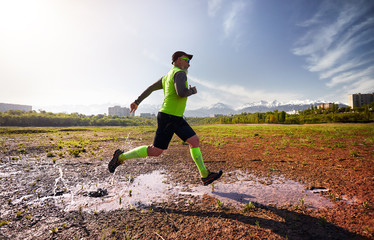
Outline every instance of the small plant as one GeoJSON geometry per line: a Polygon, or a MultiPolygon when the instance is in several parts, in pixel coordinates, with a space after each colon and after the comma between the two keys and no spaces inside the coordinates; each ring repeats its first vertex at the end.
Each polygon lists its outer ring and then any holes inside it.
{"type": "Polygon", "coordinates": [[[369,203],[365,201],[366,202],[362,202],[364,203],[362,204],[365,209],[369,209],[369,203]]]}
{"type": "Polygon", "coordinates": [[[276,171],[276,167],[275,169],[274,165],[272,165],[269,170],[272,171],[276,171]]]}
{"type": "Polygon", "coordinates": [[[79,213],[82,214],[83,208],[84,207],[80,205],[79,208],[79,213]]]}
{"type": "Polygon", "coordinates": [[[350,156],[353,157],[358,157],[359,155],[357,151],[350,151],[350,156]]]}
{"type": "Polygon", "coordinates": [[[56,227],[53,228],[49,231],[53,234],[56,234],[58,232],[58,228],[56,227]]]}
{"type": "Polygon", "coordinates": [[[216,191],[215,190],[215,188],[214,183],[211,184],[212,188],[212,192],[216,191]]]}
{"type": "Polygon", "coordinates": [[[1,221],[0,222],[0,227],[4,226],[10,223],[8,222],[10,221],[3,220],[1,221]]]}
{"type": "Polygon", "coordinates": [[[132,197],[132,190],[129,190],[129,197],[132,197]]]}
{"type": "Polygon", "coordinates": [[[298,202],[300,202],[302,207],[304,207],[305,201],[305,200],[306,199],[302,198],[298,200],[300,201],[298,202]]]}
{"type": "Polygon", "coordinates": [[[224,207],[224,203],[222,201],[218,200],[217,201],[217,206],[216,207],[220,209],[222,209],[224,207]]]}
{"type": "Polygon", "coordinates": [[[260,228],[260,225],[258,220],[257,219],[255,223],[256,225],[256,226],[260,228]]]}
{"type": "Polygon", "coordinates": [[[331,199],[336,201],[341,200],[342,200],[342,197],[336,196],[334,193],[330,192],[328,194],[331,199]]]}
{"type": "Polygon", "coordinates": [[[16,215],[17,219],[21,219],[22,217],[23,210],[22,212],[22,210],[17,212],[16,211],[16,215]]]}
{"type": "Polygon", "coordinates": [[[321,216],[319,219],[321,224],[324,226],[327,224],[327,220],[325,216],[321,216]]]}
{"type": "Polygon", "coordinates": [[[50,158],[55,156],[52,152],[48,152],[47,154],[47,158],[48,156],[50,158]]]}
{"type": "Polygon", "coordinates": [[[245,211],[250,211],[254,209],[255,209],[255,205],[251,202],[249,201],[246,205],[245,203],[244,210],[245,211]]]}

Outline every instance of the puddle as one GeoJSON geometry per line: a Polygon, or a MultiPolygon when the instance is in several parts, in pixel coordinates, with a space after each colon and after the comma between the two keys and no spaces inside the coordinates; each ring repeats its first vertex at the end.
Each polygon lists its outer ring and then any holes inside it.
{"type": "MultiPolygon", "coordinates": [[[[331,207],[335,205],[327,198],[319,194],[324,191],[328,191],[327,189],[315,190],[306,190],[304,185],[294,181],[288,180],[283,177],[261,178],[262,179],[256,178],[250,174],[246,174],[240,171],[237,171],[229,173],[223,177],[222,181],[215,184],[213,193],[211,185],[209,188],[201,186],[193,187],[191,194],[195,195],[196,193],[209,195],[218,199],[226,205],[241,208],[249,202],[256,202],[265,205],[283,206],[290,205],[297,205],[301,206],[303,204],[309,208],[315,209],[320,208],[331,207]]],[[[190,194],[185,192],[182,194],[190,194]]]]}
{"type": "MultiPolygon", "coordinates": [[[[40,203],[52,199],[54,200],[56,205],[67,211],[76,210],[81,211],[91,212],[109,211],[124,208],[142,207],[147,206],[153,203],[158,203],[175,199],[179,196],[202,196],[206,194],[218,199],[226,205],[238,208],[243,208],[243,205],[249,202],[255,202],[265,205],[283,206],[296,204],[300,206],[303,204],[309,208],[315,209],[335,206],[328,198],[321,195],[321,192],[327,191],[327,189],[322,189],[306,190],[304,185],[294,181],[288,180],[282,177],[264,178],[256,178],[252,175],[239,171],[230,172],[224,175],[220,181],[214,184],[214,192],[211,186],[206,186],[198,185],[180,186],[167,183],[167,176],[165,170],[157,170],[147,174],[140,175],[135,178],[129,175],[123,176],[111,176],[105,181],[99,181],[72,186],[65,190],[66,192],[60,194],[55,190],[54,195],[32,200],[29,204],[40,203]]],[[[58,167],[59,176],[56,180],[55,186],[59,181],[64,182],[62,169],[58,167]]]]}
{"type": "MultiPolygon", "coordinates": [[[[144,174],[135,178],[131,176],[127,175],[126,176],[110,177],[109,181],[103,182],[93,182],[88,185],[80,184],[70,188],[68,193],[63,194],[60,196],[51,196],[34,200],[31,204],[45,201],[49,199],[54,199],[56,205],[62,207],[65,211],[80,210],[90,212],[109,211],[124,208],[128,208],[146,206],[151,204],[168,200],[171,195],[177,195],[179,187],[173,187],[166,183],[166,173],[162,170],[157,170],[149,174],[144,174]],[[95,194],[101,194],[101,197],[95,194]]],[[[60,177],[63,175],[60,171],[60,177]]]]}

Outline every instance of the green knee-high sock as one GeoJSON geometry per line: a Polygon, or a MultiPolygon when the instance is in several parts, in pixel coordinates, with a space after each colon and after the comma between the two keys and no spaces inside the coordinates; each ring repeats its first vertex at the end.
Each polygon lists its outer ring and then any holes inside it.
{"type": "Polygon", "coordinates": [[[139,158],[143,158],[148,156],[147,151],[147,146],[141,146],[136,148],[135,148],[127,152],[122,154],[118,157],[121,162],[122,162],[128,159],[139,158]]]}
{"type": "Polygon", "coordinates": [[[192,157],[199,170],[201,177],[205,178],[206,177],[207,177],[209,173],[207,169],[205,167],[202,156],[201,152],[199,147],[195,147],[197,148],[191,148],[190,151],[192,157]]]}

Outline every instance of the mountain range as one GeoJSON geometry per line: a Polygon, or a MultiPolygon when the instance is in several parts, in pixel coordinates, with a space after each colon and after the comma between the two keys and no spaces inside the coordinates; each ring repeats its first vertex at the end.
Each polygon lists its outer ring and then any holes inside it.
{"type": "MultiPolygon", "coordinates": [[[[217,103],[208,107],[204,107],[191,110],[187,108],[185,112],[185,117],[207,117],[215,115],[224,115],[239,114],[244,112],[248,113],[263,112],[268,112],[276,110],[280,111],[284,111],[288,113],[294,113],[297,111],[308,109],[311,105],[316,106],[323,103],[327,103],[327,101],[320,100],[314,101],[310,100],[302,101],[294,101],[286,103],[282,103],[276,100],[269,102],[261,100],[263,101],[248,103],[235,108],[222,103],[217,103]]],[[[87,106],[81,105],[70,105],[42,107],[33,107],[33,109],[41,109],[50,112],[63,112],[67,113],[78,112],[87,115],[108,114],[108,108],[120,104],[111,104],[100,104],[87,106]]],[[[143,113],[151,113],[156,114],[162,105],[140,104],[136,115],[143,113]]],[[[340,107],[344,107],[348,105],[340,103],[337,103],[340,107]]]]}
{"type": "MultiPolygon", "coordinates": [[[[327,103],[327,101],[318,100],[316,101],[312,101],[308,100],[304,101],[296,101],[285,103],[281,103],[276,100],[269,102],[261,100],[262,101],[250,103],[234,108],[222,103],[217,103],[209,107],[203,107],[198,109],[190,110],[187,108],[185,112],[185,117],[207,117],[215,115],[227,115],[244,113],[267,112],[271,112],[275,110],[282,111],[289,113],[293,113],[307,109],[311,108],[311,105],[316,106],[320,104],[327,103]]],[[[143,111],[147,110],[145,109],[153,110],[148,112],[156,113],[159,108],[154,106],[150,108],[144,106],[143,111]]],[[[336,103],[341,107],[346,107],[347,105],[340,103],[336,103]]]]}

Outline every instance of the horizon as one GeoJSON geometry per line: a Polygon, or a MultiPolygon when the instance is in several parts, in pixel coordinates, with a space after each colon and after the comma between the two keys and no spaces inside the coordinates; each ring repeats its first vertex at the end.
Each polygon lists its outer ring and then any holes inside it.
{"type": "MultiPolygon", "coordinates": [[[[206,1],[192,0],[164,0],[156,2],[148,0],[130,1],[115,1],[86,0],[78,1],[17,0],[0,2],[0,25],[3,35],[0,39],[0,85],[0,102],[34,106],[45,109],[55,106],[71,106],[64,111],[73,112],[75,106],[89,106],[109,104],[127,106],[132,102],[151,84],[167,73],[171,66],[171,55],[176,51],[181,50],[194,55],[188,75],[189,84],[197,87],[198,94],[189,97],[187,109],[197,109],[219,103],[237,108],[248,103],[263,101],[296,102],[321,100],[348,104],[348,94],[374,92],[374,2],[369,0],[350,1],[308,0],[263,1],[255,0],[210,0],[206,1]],[[188,15],[181,12],[180,7],[193,14],[188,15]]],[[[138,112],[143,104],[162,105],[163,91],[156,91],[141,103],[138,112]]]]}
{"type": "MultiPolygon", "coordinates": [[[[235,108],[234,106],[225,104],[220,102],[215,103],[209,106],[203,106],[203,107],[194,109],[186,108],[186,114],[191,116],[191,113],[196,113],[203,110],[208,110],[220,108],[228,108],[234,112],[231,113],[240,113],[247,108],[256,107],[263,107],[272,108],[288,106],[288,105],[295,106],[316,106],[320,104],[327,103],[334,103],[340,105],[348,106],[348,104],[340,102],[332,102],[321,100],[313,100],[281,102],[276,100],[270,101],[260,100],[260,101],[248,103],[241,106],[235,108]]],[[[104,114],[108,115],[108,108],[110,107],[117,106],[124,107],[129,109],[129,106],[119,104],[103,103],[104,104],[82,105],[68,105],[52,106],[42,107],[38,106],[26,105],[32,107],[32,111],[40,112],[42,111],[54,113],[59,113],[70,114],[75,113],[87,115],[97,115],[104,114]]],[[[139,116],[142,113],[147,113],[156,114],[161,107],[161,104],[141,104],[135,114],[135,116],[139,116]]],[[[1,104],[9,104],[19,105],[21,104],[7,103],[0,103],[1,104]]],[[[220,114],[218,111],[213,113],[220,114]]]]}

